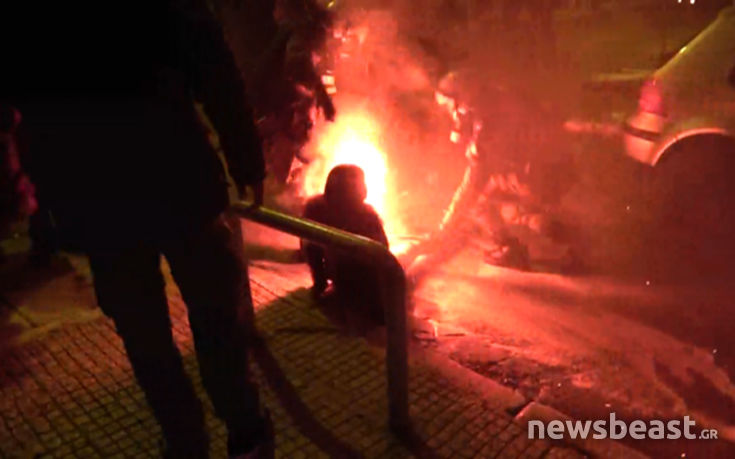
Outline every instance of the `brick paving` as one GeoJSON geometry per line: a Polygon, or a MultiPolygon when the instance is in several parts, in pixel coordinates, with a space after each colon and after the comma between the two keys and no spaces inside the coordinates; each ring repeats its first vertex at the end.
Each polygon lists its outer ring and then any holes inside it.
{"type": "MultiPolygon", "coordinates": [[[[257,323],[266,344],[255,351],[251,369],[276,426],[277,457],[300,458],[325,457],[565,457],[581,457],[577,451],[541,441],[528,441],[525,429],[503,410],[473,393],[450,383],[438,369],[413,363],[410,375],[410,409],[417,440],[405,444],[388,433],[384,351],[367,343],[364,339],[346,336],[311,303],[304,287],[306,279],[304,267],[276,267],[265,264],[251,270],[253,296],[256,303],[257,323]]],[[[109,320],[102,317],[82,322],[62,324],[23,343],[6,347],[0,356],[0,457],[86,458],[153,457],[160,456],[160,431],[132,374],[121,344],[109,320]]],[[[175,337],[184,357],[185,365],[205,403],[214,459],[226,456],[224,426],[213,416],[199,379],[184,307],[175,286],[168,289],[175,337]]]]}

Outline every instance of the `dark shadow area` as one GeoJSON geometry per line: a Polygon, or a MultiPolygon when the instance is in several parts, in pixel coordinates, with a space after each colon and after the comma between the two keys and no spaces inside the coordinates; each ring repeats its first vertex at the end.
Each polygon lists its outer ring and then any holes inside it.
{"type": "Polygon", "coordinates": [[[36,266],[30,263],[28,257],[28,253],[19,253],[6,256],[4,263],[0,265],[0,292],[4,292],[43,285],[56,278],[71,273],[74,269],[67,257],[57,256],[51,258],[47,266],[36,266]]]}
{"type": "Polygon", "coordinates": [[[384,339],[379,339],[376,335],[376,331],[384,329],[382,321],[378,318],[372,316],[365,305],[361,303],[360,298],[340,298],[331,286],[330,288],[317,299],[313,299],[314,304],[336,328],[335,330],[348,336],[360,336],[367,339],[373,345],[377,345],[381,347],[385,347],[384,339]]]}
{"type": "Polygon", "coordinates": [[[24,369],[16,365],[11,357],[11,350],[16,347],[18,336],[23,332],[23,326],[16,323],[8,323],[13,313],[12,305],[0,294],[0,366],[5,374],[0,379],[0,387],[10,384],[13,378],[26,374],[24,369]]]}
{"type": "Polygon", "coordinates": [[[301,288],[291,292],[286,296],[281,298],[277,301],[292,304],[310,302],[313,307],[324,315],[333,325],[333,327],[285,327],[277,329],[277,333],[295,332],[298,333],[315,333],[323,331],[329,333],[343,333],[346,325],[346,317],[345,308],[341,307],[336,301],[330,289],[318,299],[313,297],[310,289],[305,288],[301,288]]]}
{"type": "MultiPolygon", "coordinates": [[[[296,388],[288,379],[275,357],[263,339],[256,334],[252,341],[252,353],[256,362],[261,369],[268,384],[303,435],[307,437],[331,457],[348,458],[358,458],[363,456],[359,453],[335,436],[317,420],[311,410],[301,398],[296,388]]],[[[277,329],[275,333],[304,333],[308,334],[323,333],[338,333],[338,329],[330,327],[288,326],[277,329]]],[[[299,289],[282,298],[279,298],[276,302],[292,303],[307,294],[307,289],[299,289]]]]}
{"type": "Polygon", "coordinates": [[[348,310],[349,305],[340,304],[333,290],[328,290],[322,297],[317,300],[314,300],[315,307],[319,309],[342,333],[348,332],[350,325],[350,321],[355,311],[348,310]]]}
{"type": "Polygon", "coordinates": [[[25,325],[17,322],[9,323],[17,309],[7,294],[12,292],[16,300],[21,297],[24,290],[30,291],[48,283],[57,278],[68,274],[74,270],[68,259],[60,257],[53,257],[48,266],[35,266],[29,263],[27,252],[5,256],[0,267],[0,354],[12,348],[16,340],[26,327],[35,325],[20,317],[23,321],[27,322],[25,325]]]}
{"type": "Polygon", "coordinates": [[[398,437],[405,448],[415,457],[423,459],[437,459],[441,456],[430,447],[429,447],[424,439],[416,432],[414,427],[412,425],[398,437]]]}
{"type": "Polygon", "coordinates": [[[336,437],[317,420],[309,408],[301,399],[295,387],[288,379],[279,365],[277,360],[270,351],[265,343],[259,338],[254,338],[252,352],[257,363],[262,370],[269,385],[276,395],[281,403],[301,432],[331,457],[350,458],[358,458],[363,456],[336,437]]]}
{"type": "MultiPolygon", "coordinates": [[[[301,399],[297,390],[284,373],[277,360],[261,337],[255,336],[252,349],[254,359],[263,372],[268,384],[301,432],[331,457],[340,458],[364,457],[360,452],[356,451],[336,437],[316,419],[310,409],[301,399]]],[[[337,302],[332,294],[315,305],[335,326],[286,326],[275,329],[276,334],[286,333],[309,334],[325,333],[330,334],[344,334],[349,315],[337,302]]],[[[415,457],[432,459],[441,457],[427,445],[426,441],[412,426],[406,431],[394,436],[415,457]]],[[[301,302],[310,291],[306,289],[299,289],[276,301],[289,304],[297,300],[301,302]]],[[[368,333],[366,339],[374,345],[375,338],[368,333]]]]}

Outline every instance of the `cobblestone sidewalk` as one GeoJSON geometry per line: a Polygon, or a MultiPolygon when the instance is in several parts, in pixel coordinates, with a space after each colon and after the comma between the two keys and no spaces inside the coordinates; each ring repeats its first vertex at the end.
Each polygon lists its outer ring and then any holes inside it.
{"type": "MultiPolygon", "coordinates": [[[[525,430],[506,412],[474,393],[451,384],[437,369],[415,363],[411,365],[410,408],[417,438],[409,444],[398,441],[388,432],[384,350],[370,346],[365,340],[343,335],[309,300],[305,288],[305,271],[300,267],[277,268],[266,264],[252,269],[251,274],[258,326],[266,344],[254,352],[252,370],[276,425],[277,456],[290,458],[335,457],[578,457],[580,453],[541,441],[527,441],[525,430]]],[[[160,431],[133,376],[120,342],[107,318],[99,318],[78,323],[63,324],[22,344],[5,348],[0,356],[0,457],[159,457],[160,431]]],[[[176,339],[198,392],[206,399],[198,375],[185,310],[176,288],[168,289],[176,339]]],[[[226,456],[224,427],[213,417],[211,406],[205,401],[214,459],[226,456]]]]}

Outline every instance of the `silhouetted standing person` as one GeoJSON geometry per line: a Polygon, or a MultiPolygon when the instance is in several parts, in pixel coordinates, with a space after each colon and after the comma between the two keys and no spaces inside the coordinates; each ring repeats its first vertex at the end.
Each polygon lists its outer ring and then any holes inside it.
{"type": "Polygon", "coordinates": [[[201,405],[185,372],[173,339],[160,261],[163,254],[186,303],[202,380],[218,415],[228,427],[228,448],[231,456],[262,457],[269,448],[268,421],[261,415],[257,389],[248,381],[246,331],[253,314],[246,268],[236,235],[221,214],[228,204],[226,176],[195,111],[194,101],[200,102],[218,133],[231,175],[242,192],[249,187],[260,204],[265,171],[261,147],[237,68],[217,26],[202,1],[133,0],[112,4],[90,0],[26,5],[30,2],[16,2],[3,10],[2,43],[25,41],[25,46],[4,50],[4,68],[0,83],[0,100],[6,99],[23,113],[35,178],[48,192],[48,205],[57,220],[62,241],[89,254],[99,306],[114,321],[137,378],[163,431],[168,457],[207,457],[208,443],[201,405]]]}

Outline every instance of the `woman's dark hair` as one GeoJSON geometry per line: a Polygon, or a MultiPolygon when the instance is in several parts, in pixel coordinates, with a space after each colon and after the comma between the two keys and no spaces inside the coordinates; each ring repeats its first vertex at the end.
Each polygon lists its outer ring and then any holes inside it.
{"type": "Polygon", "coordinates": [[[347,201],[352,202],[356,201],[363,202],[367,196],[364,171],[359,166],[348,164],[342,164],[334,167],[328,175],[324,191],[324,195],[327,201],[336,202],[343,202],[347,201]]]}

